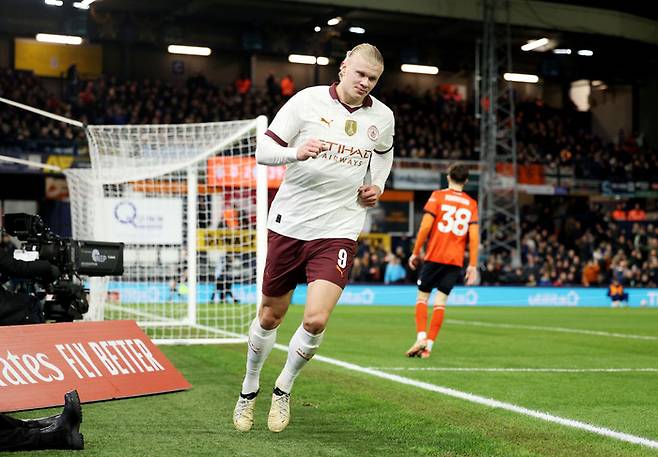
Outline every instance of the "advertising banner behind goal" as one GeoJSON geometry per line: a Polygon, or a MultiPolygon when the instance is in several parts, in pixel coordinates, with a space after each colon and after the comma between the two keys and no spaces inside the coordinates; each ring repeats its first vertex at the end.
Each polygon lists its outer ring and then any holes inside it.
{"type": "Polygon", "coordinates": [[[105,198],[102,203],[104,217],[97,220],[98,227],[96,232],[106,241],[119,241],[134,244],[180,245],[183,241],[183,201],[179,198],[105,198]]]}
{"type": "Polygon", "coordinates": [[[192,387],[180,373],[133,321],[104,321],[27,325],[0,327],[0,411],[7,412],[56,406],[61,405],[64,393],[76,388],[83,402],[106,400],[185,390],[192,387]]]}
{"type": "MultiPolygon", "coordinates": [[[[231,157],[220,156],[209,158],[207,164],[207,181],[210,186],[219,186],[256,187],[256,162],[255,157],[243,157],[245,156],[231,157]]],[[[280,187],[285,173],[285,166],[280,166],[276,167],[267,167],[267,178],[268,188],[276,189],[280,187]]]]}

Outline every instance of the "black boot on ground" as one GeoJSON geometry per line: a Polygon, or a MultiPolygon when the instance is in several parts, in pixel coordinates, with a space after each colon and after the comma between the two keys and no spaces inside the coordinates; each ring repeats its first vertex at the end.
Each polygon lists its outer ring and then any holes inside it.
{"type": "Polygon", "coordinates": [[[72,449],[79,450],[84,449],[84,437],[79,431],[80,424],[82,421],[82,411],[78,394],[75,390],[65,394],[65,403],[63,411],[60,415],[46,418],[37,421],[52,421],[49,425],[39,430],[39,444],[41,449],[72,449]]]}

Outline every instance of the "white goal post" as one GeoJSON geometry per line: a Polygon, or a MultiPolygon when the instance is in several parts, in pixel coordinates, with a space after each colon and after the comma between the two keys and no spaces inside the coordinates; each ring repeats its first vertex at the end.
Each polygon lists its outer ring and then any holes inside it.
{"type": "Polygon", "coordinates": [[[267,169],[255,162],[256,141],[267,129],[267,119],[262,116],[253,120],[191,124],[157,125],[86,126],[92,168],[65,170],[70,192],[73,237],[77,239],[124,242],[124,276],[115,278],[94,278],[90,280],[90,309],[85,319],[134,319],[159,344],[200,344],[244,341],[249,325],[255,314],[260,296],[266,249],[267,189],[267,169]]]}
{"type": "MultiPolygon", "coordinates": [[[[135,319],[158,344],[190,344],[243,342],[259,303],[266,253],[268,186],[267,169],[255,162],[256,141],[267,130],[266,116],[251,120],[188,124],[85,126],[82,122],[1,97],[0,103],[85,129],[89,143],[91,169],[65,169],[70,194],[73,237],[80,240],[124,242],[124,276],[112,278],[88,278],[90,309],[84,318],[89,320],[118,319],[135,319]]],[[[0,155],[0,160],[46,169],[63,170],[46,164],[0,155]]]]}

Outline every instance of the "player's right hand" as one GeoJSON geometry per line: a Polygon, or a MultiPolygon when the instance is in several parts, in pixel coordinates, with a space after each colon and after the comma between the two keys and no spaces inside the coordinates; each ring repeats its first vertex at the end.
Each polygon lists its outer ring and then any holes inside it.
{"type": "Polygon", "coordinates": [[[409,267],[413,270],[415,271],[420,264],[421,263],[421,259],[417,256],[412,254],[409,258],[408,263],[409,267]]]}
{"type": "Polygon", "coordinates": [[[466,270],[465,279],[465,285],[470,286],[474,285],[478,285],[479,281],[479,273],[477,267],[473,266],[468,266],[466,270]]]}
{"type": "Polygon", "coordinates": [[[316,158],[320,152],[326,149],[323,142],[319,140],[315,139],[309,139],[298,148],[296,158],[300,161],[304,161],[310,158],[316,158]]]}

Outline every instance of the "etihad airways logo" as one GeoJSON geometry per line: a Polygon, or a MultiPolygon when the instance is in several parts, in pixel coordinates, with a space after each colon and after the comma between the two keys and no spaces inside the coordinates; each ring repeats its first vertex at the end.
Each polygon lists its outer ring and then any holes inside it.
{"type": "Polygon", "coordinates": [[[318,155],[318,159],[332,160],[336,162],[355,167],[359,167],[364,164],[368,164],[368,160],[372,154],[372,149],[361,149],[343,144],[325,140],[320,140],[324,145],[323,151],[318,155]]]}
{"type": "Polygon", "coordinates": [[[362,149],[326,140],[321,140],[324,145],[324,150],[316,157],[321,159],[332,160],[341,163],[358,167],[366,163],[374,151],[366,149],[362,149]]]}

